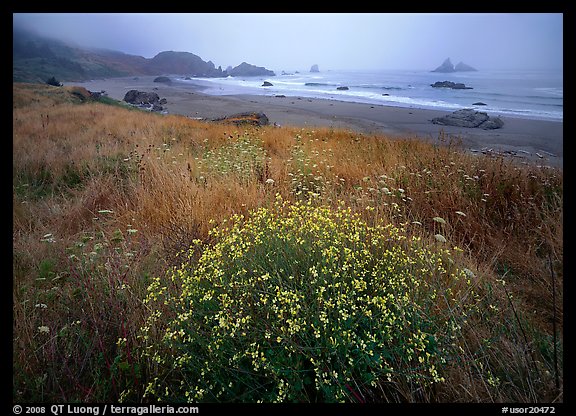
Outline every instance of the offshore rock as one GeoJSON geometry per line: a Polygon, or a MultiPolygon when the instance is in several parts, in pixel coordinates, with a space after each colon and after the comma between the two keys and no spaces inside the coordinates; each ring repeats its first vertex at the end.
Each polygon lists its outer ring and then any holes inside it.
{"type": "Polygon", "coordinates": [[[451,61],[448,57],[442,64],[431,72],[439,72],[444,73],[461,72],[476,71],[478,70],[460,61],[455,67],[451,61]]]}
{"type": "Polygon", "coordinates": [[[456,83],[449,81],[438,81],[433,84],[429,84],[433,87],[436,88],[441,88],[462,89],[474,89],[471,87],[467,87],[465,84],[461,83],[456,83]]]}
{"type": "Polygon", "coordinates": [[[455,71],[459,72],[476,71],[478,70],[462,62],[460,62],[454,67],[455,71]]]}
{"type": "Polygon", "coordinates": [[[319,69],[318,65],[316,64],[315,64],[311,66],[310,72],[320,72],[319,69]]]}
{"type": "Polygon", "coordinates": [[[437,72],[448,73],[455,72],[455,68],[448,57],[441,65],[432,71],[433,72],[437,72]]]}

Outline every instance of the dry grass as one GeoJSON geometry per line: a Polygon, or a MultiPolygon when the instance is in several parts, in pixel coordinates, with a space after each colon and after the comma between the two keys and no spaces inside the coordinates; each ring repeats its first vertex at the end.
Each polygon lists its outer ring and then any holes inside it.
{"type": "MultiPolygon", "coordinates": [[[[434,234],[442,234],[451,246],[461,247],[472,268],[489,281],[500,278],[507,282],[507,292],[496,296],[503,311],[514,307],[519,318],[502,324],[522,329],[527,338],[505,340],[505,333],[497,336],[503,356],[492,366],[511,369],[505,386],[496,390],[476,376],[478,356],[451,369],[452,382],[427,401],[550,401],[562,396],[550,383],[555,372],[551,365],[552,316],[559,322],[558,345],[562,346],[563,175],[561,170],[466,154],[454,143],[446,143],[441,136],[434,144],[411,138],[395,140],[380,136],[366,136],[345,130],[254,127],[204,123],[178,116],[163,116],[95,103],[83,103],[66,88],[13,84],[13,199],[14,397],[17,401],[117,400],[125,387],[134,387],[150,376],[136,358],[125,351],[136,351],[138,329],[143,323],[143,299],[151,276],[161,276],[169,266],[176,264],[175,254],[196,239],[208,242],[208,230],[236,213],[248,214],[251,210],[272,204],[278,192],[287,202],[305,199],[335,207],[343,201],[371,225],[379,221],[406,224],[411,233],[435,244],[434,234]],[[201,175],[199,167],[211,164],[210,153],[246,137],[261,147],[264,157],[242,178],[234,173],[201,175]],[[552,303],[552,287],[549,256],[555,272],[556,304],[552,303]],[[521,367],[530,374],[517,373],[521,367]],[[432,220],[440,216],[446,223],[432,220]]],[[[467,338],[470,343],[487,337],[472,334],[467,338]]],[[[485,356],[481,359],[495,360],[496,355],[485,356]]],[[[230,164],[240,163],[231,155],[230,164]]]]}

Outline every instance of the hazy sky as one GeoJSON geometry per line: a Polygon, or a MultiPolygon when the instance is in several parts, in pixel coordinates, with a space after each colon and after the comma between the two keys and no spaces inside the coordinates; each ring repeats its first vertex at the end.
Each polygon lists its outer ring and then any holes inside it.
{"type": "Polygon", "coordinates": [[[13,14],[14,24],[34,29],[37,33],[75,42],[80,45],[107,48],[150,58],[162,51],[168,50],[192,52],[206,61],[210,60],[218,67],[236,66],[243,61],[277,71],[308,70],[313,63],[322,69],[401,69],[432,70],[449,56],[454,64],[462,61],[478,69],[526,69],[561,68],[563,64],[563,14],[505,14],[443,13],[439,14],[315,13],[308,14],[264,13],[132,14],[119,13],[113,14],[53,14],[49,13],[33,14],[13,14]]]}

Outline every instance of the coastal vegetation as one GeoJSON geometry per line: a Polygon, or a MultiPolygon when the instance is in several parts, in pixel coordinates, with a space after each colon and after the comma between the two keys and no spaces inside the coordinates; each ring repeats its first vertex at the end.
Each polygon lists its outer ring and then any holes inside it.
{"type": "Polygon", "coordinates": [[[99,103],[85,98],[81,88],[13,83],[13,401],[18,402],[150,402],[161,401],[256,402],[563,402],[563,172],[557,168],[464,152],[457,140],[441,136],[433,140],[392,138],[333,128],[262,127],[215,123],[127,108],[111,99],[99,103]]]}

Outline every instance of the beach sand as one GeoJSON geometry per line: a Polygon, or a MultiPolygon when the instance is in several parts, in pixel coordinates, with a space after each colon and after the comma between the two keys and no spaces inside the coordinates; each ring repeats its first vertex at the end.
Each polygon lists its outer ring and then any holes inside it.
{"type": "Polygon", "coordinates": [[[176,81],[169,85],[153,82],[154,76],[142,76],[78,82],[69,82],[64,84],[82,86],[91,91],[105,91],[110,98],[122,100],[127,91],[134,89],[149,92],[156,92],[160,98],[166,98],[167,102],[163,107],[170,114],[177,114],[195,118],[215,118],[242,112],[264,112],[272,124],[283,126],[347,128],[364,134],[378,134],[394,137],[422,139],[436,141],[443,133],[446,138],[455,137],[460,138],[465,149],[479,154],[483,152],[515,152],[514,159],[562,168],[563,164],[563,121],[538,120],[501,116],[505,126],[496,130],[487,130],[435,125],[429,120],[450,113],[444,111],[347,102],[329,99],[322,99],[291,96],[280,97],[272,95],[209,95],[202,93],[204,87],[176,81]]]}

